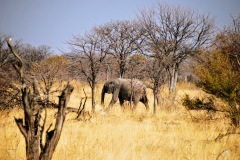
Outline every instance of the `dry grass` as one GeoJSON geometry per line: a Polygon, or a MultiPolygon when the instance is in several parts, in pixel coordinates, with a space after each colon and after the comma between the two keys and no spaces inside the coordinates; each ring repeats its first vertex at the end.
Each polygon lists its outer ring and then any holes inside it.
{"type": "MultiPolygon", "coordinates": [[[[185,110],[181,103],[181,97],[187,94],[193,97],[200,97],[204,98],[208,95],[191,84],[179,84],[175,104],[171,103],[166,88],[163,88],[161,96],[161,103],[156,115],[152,116],[152,110],[147,114],[143,105],[139,104],[138,109],[133,113],[127,110],[123,111],[117,103],[111,111],[107,114],[101,111],[101,106],[97,105],[97,111],[90,121],[81,121],[75,120],[76,114],[72,113],[68,114],[59,143],[54,154],[53,159],[58,160],[63,160],[67,159],[76,160],[118,160],[131,160],[182,159],[206,160],[217,159],[240,159],[240,154],[239,135],[232,135],[226,136],[216,142],[215,139],[219,134],[226,133],[231,127],[229,119],[215,113],[214,119],[208,118],[210,113],[200,112],[190,113],[199,119],[193,120],[189,112],[185,110]]],[[[19,117],[23,116],[22,109],[3,110],[0,116],[1,120],[0,125],[0,160],[25,159],[25,142],[23,137],[17,127],[14,121],[14,116],[19,117]]],[[[84,86],[88,96],[90,96],[90,88],[74,81],[73,85],[76,86],[71,98],[69,106],[78,107],[80,97],[84,96],[82,89],[84,86]]],[[[48,125],[54,118],[54,110],[48,110],[48,125]]],[[[101,84],[97,89],[97,96],[96,103],[100,105],[100,96],[101,84]]],[[[151,107],[153,102],[151,91],[148,91],[151,107]]],[[[90,97],[87,102],[87,110],[90,110],[90,97]]],[[[111,95],[106,95],[107,103],[110,101],[111,95]]],[[[216,100],[220,105],[223,103],[216,100]]]]}

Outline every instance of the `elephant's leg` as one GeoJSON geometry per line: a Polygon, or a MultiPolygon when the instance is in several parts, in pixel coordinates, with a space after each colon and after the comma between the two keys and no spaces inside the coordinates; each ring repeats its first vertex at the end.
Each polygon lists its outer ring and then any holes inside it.
{"type": "Polygon", "coordinates": [[[143,104],[145,105],[146,109],[146,110],[150,110],[149,109],[148,101],[144,101],[143,104]]]}
{"type": "Polygon", "coordinates": [[[144,102],[144,104],[146,108],[146,110],[149,110],[149,107],[148,102],[144,102]]]}
{"type": "Polygon", "coordinates": [[[112,107],[117,101],[118,100],[113,97],[110,102],[109,107],[112,107]]]}
{"type": "Polygon", "coordinates": [[[120,97],[119,100],[121,107],[123,107],[124,101],[124,99],[120,97]]]}
{"type": "Polygon", "coordinates": [[[112,98],[109,104],[106,108],[105,111],[110,111],[108,110],[112,108],[112,106],[118,101],[116,99],[112,98]]]}
{"type": "Polygon", "coordinates": [[[133,106],[132,110],[135,111],[138,103],[138,101],[133,101],[133,106]]]}
{"type": "Polygon", "coordinates": [[[147,111],[148,110],[149,110],[148,100],[146,96],[144,97],[140,100],[145,106],[147,111]]]}
{"type": "Polygon", "coordinates": [[[133,111],[136,110],[137,105],[139,101],[139,97],[133,97],[133,108],[132,109],[133,111]]]}
{"type": "Polygon", "coordinates": [[[113,105],[117,102],[118,98],[119,90],[115,90],[113,93],[113,95],[109,105],[107,109],[108,111],[110,107],[111,109],[113,105]]]}

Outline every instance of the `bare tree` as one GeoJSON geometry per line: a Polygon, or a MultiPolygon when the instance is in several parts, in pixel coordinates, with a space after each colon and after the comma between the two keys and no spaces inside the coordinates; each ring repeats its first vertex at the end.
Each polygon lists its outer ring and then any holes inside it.
{"type": "MultiPolygon", "coordinates": [[[[40,89],[44,93],[46,102],[50,104],[50,101],[49,96],[53,93],[61,90],[56,89],[52,90],[54,84],[61,84],[61,82],[63,75],[66,75],[66,72],[64,73],[66,66],[63,61],[63,57],[59,56],[54,56],[50,57],[52,54],[50,47],[42,45],[38,47],[34,47],[30,45],[24,45],[18,42],[14,42],[14,48],[18,54],[22,57],[22,61],[25,67],[24,68],[26,83],[31,82],[31,77],[35,77],[40,83],[45,85],[40,89]]],[[[17,77],[14,71],[10,66],[15,60],[6,44],[5,38],[3,42],[2,38],[0,42],[0,70],[2,71],[0,74],[0,83],[5,86],[0,89],[2,94],[1,100],[0,101],[0,105],[3,105],[4,108],[21,104],[21,95],[20,97],[21,90],[17,81],[17,77]]],[[[51,103],[52,105],[56,103],[51,103]]]]}
{"type": "Polygon", "coordinates": [[[144,55],[137,53],[138,54],[134,54],[129,57],[127,61],[127,67],[126,76],[130,78],[136,78],[141,80],[145,80],[146,78],[144,72],[145,67],[147,59],[144,55]]]}
{"type": "Polygon", "coordinates": [[[226,54],[230,54],[230,56],[231,62],[234,68],[240,72],[240,52],[239,54],[240,46],[240,16],[236,17],[232,17],[232,24],[228,25],[225,29],[218,34],[216,38],[215,43],[216,48],[220,48],[219,49],[226,54]]]}
{"type": "Polygon", "coordinates": [[[31,64],[31,69],[28,71],[30,75],[35,77],[38,81],[39,83],[43,84],[41,88],[41,90],[43,93],[45,97],[44,99],[47,104],[54,104],[50,99],[50,95],[52,95],[55,93],[56,93],[61,90],[63,80],[64,80],[68,79],[66,78],[68,74],[67,71],[68,64],[68,59],[64,56],[54,56],[47,58],[31,64]]]}
{"type": "Polygon", "coordinates": [[[109,54],[110,54],[116,59],[119,66],[119,77],[123,79],[125,75],[124,75],[127,69],[127,60],[129,56],[138,51],[139,47],[138,47],[142,42],[140,30],[138,28],[140,25],[135,21],[111,21],[111,22],[99,27],[98,32],[102,34],[107,39],[106,43],[110,46],[109,54]]]}
{"type": "Polygon", "coordinates": [[[26,156],[28,160],[51,159],[61,135],[62,128],[65,120],[65,111],[71,94],[73,90],[72,86],[68,84],[64,90],[59,98],[58,110],[55,127],[53,130],[50,130],[51,124],[46,132],[45,143],[43,143],[43,132],[45,128],[45,124],[47,116],[46,108],[45,113],[44,119],[41,112],[44,108],[44,103],[42,103],[38,89],[37,85],[36,80],[32,81],[32,93],[28,86],[27,86],[23,68],[24,65],[22,60],[12,45],[9,39],[7,37],[6,40],[11,51],[14,55],[16,60],[13,65],[20,78],[22,85],[22,102],[24,109],[24,120],[20,118],[15,118],[15,121],[18,127],[25,139],[26,145],[26,156]],[[41,125],[41,118],[43,118],[43,121],[41,125]]]}
{"type": "Polygon", "coordinates": [[[76,36],[72,38],[73,39],[68,42],[67,42],[72,48],[72,52],[77,54],[75,56],[76,61],[80,66],[80,71],[85,78],[91,88],[92,96],[92,110],[95,111],[95,89],[97,82],[100,70],[101,70],[104,60],[108,52],[108,46],[107,46],[105,41],[105,37],[100,34],[97,29],[94,29],[91,33],[87,33],[83,36],[76,36]]]}
{"type": "MultiPolygon", "coordinates": [[[[7,45],[5,38],[6,36],[0,34],[0,67],[6,66],[9,67],[9,64],[10,66],[13,59],[13,57],[10,53],[10,51],[7,45]]],[[[14,41],[13,47],[14,45],[15,50],[20,50],[22,47],[23,46],[21,42],[19,41],[14,41]]]]}
{"type": "Polygon", "coordinates": [[[127,70],[126,74],[130,79],[130,87],[131,91],[130,102],[130,108],[133,108],[133,101],[134,91],[136,91],[136,85],[134,85],[134,79],[144,79],[145,77],[144,71],[146,64],[146,59],[143,55],[139,54],[135,54],[131,56],[130,56],[127,62],[127,70]]]}
{"type": "Polygon", "coordinates": [[[200,15],[193,11],[186,9],[182,8],[179,6],[174,7],[167,5],[159,4],[157,9],[150,9],[141,11],[138,17],[139,20],[143,26],[143,30],[145,31],[146,43],[148,50],[149,54],[162,54],[156,57],[167,57],[164,59],[168,59],[167,63],[163,62],[166,69],[168,73],[169,81],[169,89],[170,93],[174,92],[176,88],[176,84],[178,76],[179,66],[187,57],[195,55],[198,53],[199,49],[210,42],[210,38],[213,30],[214,25],[214,21],[208,16],[200,15]]]}
{"type": "MultiPolygon", "coordinates": [[[[18,86],[16,73],[12,67],[13,57],[11,53],[10,55],[10,50],[7,45],[5,38],[5,37],[0,35],[0,107],[1,109],[10,108],[14,106],[17,106],[21,104],[21,94],[20,96],[21,91],[18,86]]],[[[15,42],[14,45],[15,48],[19,48],[19,42],[15,42]]]]}
{"type": "Polygon", "coordinates": [[[27,63],[32,62],[38,62],[48,58],[53,55],[53,52],[51,51],[51,47],[44,45],[39,46],[35,47],[29,44],[25,44],[27,45],[23,45],[18,51],[20,56],[23,57],[24,62],[25,61],[27,61],[27,63]]]}
{"type": "Polygon", "coordinates": [[[1,67],[5,64],[6,64],[9,58],[9,56],[8,52],[9,52],[6,45],[5,41],[4,36],[1,36],[0,34],[0,67],[1,67]]]}
{"type": "Polygon", "coordinates": [[[165,61],[164,60],[164,59],[156,57],[149,57],[147,61],[147,64],[145,70],[145,74],[148,78],[148,83],[147,87],[151,89],[153,92],[154,97],[154,101],[153,105],[154,113],[156,113],[156,109],[160,102],[159,96],[160,94],[160,90],[162,86],[166,81],[166,76],[165,67],[163,64],[167,62],[165,61]]]}

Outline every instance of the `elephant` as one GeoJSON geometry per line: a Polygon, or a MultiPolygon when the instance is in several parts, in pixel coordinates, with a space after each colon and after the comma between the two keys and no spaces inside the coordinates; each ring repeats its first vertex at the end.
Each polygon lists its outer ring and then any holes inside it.
{"type": "Polygon", "coordinates": [[[124,100],[129,101],[131,101],[131,97],[132,99],[133,105],[133,109],[134,111],[139,101],[143,103],[145,106],[147,110],[149,110],[148,99],[146,93],[146,87],[143,82],[137,79],[128,79],[116,78],[118,79],[113,79],[106,82],[103,87],[102,89],[101,100],[101,104],[103,107],[104,103],[104,99],[105,93],[112,94],[112,98],[109,105],[107,109],[109,109],[109,107],[112,107],[117,101],[119,98],[120,105],[123,106],[124,100]]]}

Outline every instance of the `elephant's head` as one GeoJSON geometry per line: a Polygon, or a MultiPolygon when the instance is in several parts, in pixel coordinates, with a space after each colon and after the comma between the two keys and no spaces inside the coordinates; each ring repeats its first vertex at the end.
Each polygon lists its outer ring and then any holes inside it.
{"type": "Polygon", "coordinates": [[[118,82],[113,80],[114,81],[109,81],[105,83],[102,90],[101,99],[101,104],[104,105],[104,101],[105,93],[112,94],[113,94],[114,90],[119,86],[118,82]]]}

